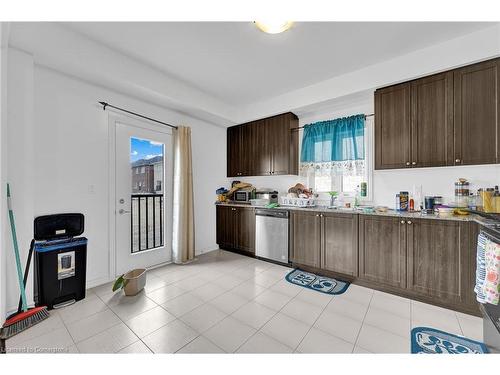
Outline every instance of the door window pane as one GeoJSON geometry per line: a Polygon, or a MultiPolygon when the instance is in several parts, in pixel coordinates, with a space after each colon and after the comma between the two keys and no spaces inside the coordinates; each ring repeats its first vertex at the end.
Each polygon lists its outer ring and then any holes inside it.
{"type": "Polygon", "coordinates": [[[163,246],[164,238],[164,193],[163,189],[164,183],[164,144],[153,141],[131,137],[130,142],[130,159],[132,195],[131,196],[131,252],[134,253],[163,246]]]}

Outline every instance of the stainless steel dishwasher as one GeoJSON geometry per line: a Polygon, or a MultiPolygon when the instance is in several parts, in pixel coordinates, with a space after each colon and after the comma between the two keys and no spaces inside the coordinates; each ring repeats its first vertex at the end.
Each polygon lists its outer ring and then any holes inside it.
{"type": "Polygon", "coordinates": [[[257,257],[268,259],[278,262],[288,264],[289,260],[289,212],[284,210],[262,209],[256,209],[256,226],[255,251],[257,257]]]}

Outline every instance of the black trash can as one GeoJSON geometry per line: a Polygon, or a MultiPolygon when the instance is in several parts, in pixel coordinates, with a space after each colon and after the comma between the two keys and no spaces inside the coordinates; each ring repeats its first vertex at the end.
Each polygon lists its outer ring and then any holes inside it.
{"type": "Polygon", "coordinates": [[[87,237],[75,237],[82,234],[84,230],[84,216],[80,214],[57,214],[37,217],[34,224],[35,241],[35,275],[34,279],[35,287],[35,306],[46,306],[51,309],[67,305],[85,298],[86,276],[86,265],[87,237]]]}

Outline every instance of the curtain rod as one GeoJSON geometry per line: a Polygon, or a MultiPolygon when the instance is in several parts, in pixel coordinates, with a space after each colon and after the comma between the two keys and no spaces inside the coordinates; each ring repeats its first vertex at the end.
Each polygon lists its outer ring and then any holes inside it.
{"type": "Polygon", "coordinates": [[[110,107],[127,113],[141,118],[147,119],[147,120],[162,124],[172,128],[176,129],[179,127],[157,120],[140,114],[118,107],[117,107],[106,102],[102,101],[98,102],[103,106],[103,110],[106,110],[106,107],[110,107]]]}
{"type": "MultiPolygon", "coordinates": [[[[297,131],[302,129],[306,126],[299,126],[301,127],[292,128],[291,130],[293,131],[297,131]]],[[[371,114],[364,115],[365,119],[368,117],[371,117],[375,115],[373,113],[371,114]]]]}

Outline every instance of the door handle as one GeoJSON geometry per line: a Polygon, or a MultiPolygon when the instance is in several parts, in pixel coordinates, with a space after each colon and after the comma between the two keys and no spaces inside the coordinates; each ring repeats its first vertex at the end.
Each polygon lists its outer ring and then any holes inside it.
{"type": "Polygon", "coordinates": [[[122,215],[125,214],[131,213],[132,212],[127,210],[121,209],[117,212],[122,215]]]}

